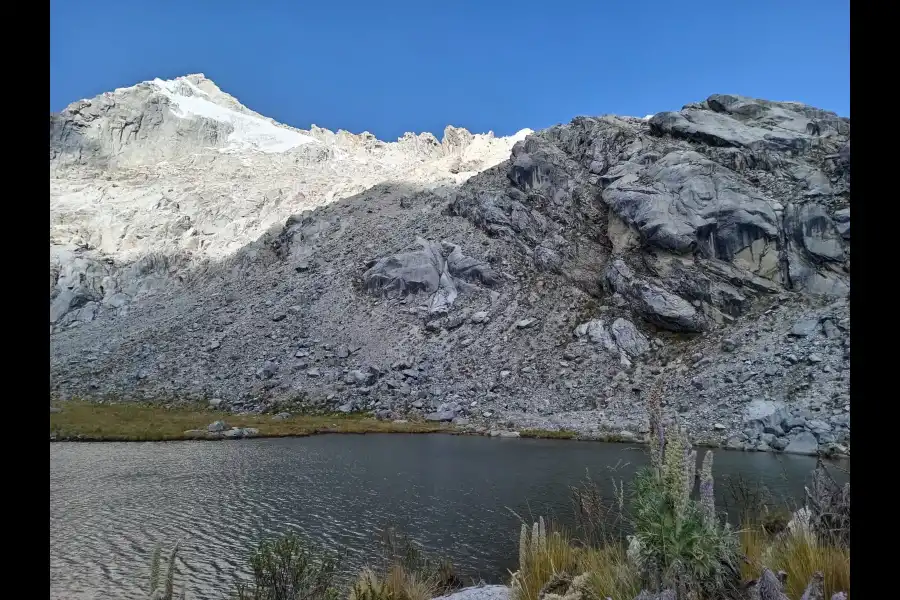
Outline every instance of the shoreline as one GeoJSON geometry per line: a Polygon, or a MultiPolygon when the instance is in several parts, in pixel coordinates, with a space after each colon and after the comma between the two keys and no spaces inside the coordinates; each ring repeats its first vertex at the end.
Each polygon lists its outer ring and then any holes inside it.
{"type": "MultiPolygon", "coordinates": [[[[496,437],[506,439],[545,439],[581,442],[622,443],[643,447],[648,444],[636,436],[627,437],[617,433],[601,434],[583,434],[570,430],[523,429],[519,430],[492,429],[484,426],[462,425],[414,420],[383,420],[359,414],[290,415],[279,419],[277,414],[240,415],[191,406],[171,407],[140,403],[96,403],[81,401],[68,401],[51,405],[50,443],[61,442],[87,443],[196,441],[213,442],[247,439],[296,438],[330,434],[348,435],[385,434],[438,434],[462,436],[496,437]],[[224,428],[220,431],[209,431],[208,426],[222,420],[224,428]],[[234,434],[233,429],[252,430],[246,434],[234,434]]],[[[756,450],[730,448],[710,440],[694,442],[693,447],[740,452],[760,452],[756,450]]],[[[850,454],[801,454],[770,450],[766,453],[814,456],[831,459],[850,459],[850,454]]]]}

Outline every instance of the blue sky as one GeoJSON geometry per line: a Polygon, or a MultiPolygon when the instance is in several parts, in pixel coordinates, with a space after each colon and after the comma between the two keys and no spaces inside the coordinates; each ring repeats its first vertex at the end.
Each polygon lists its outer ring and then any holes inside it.
{"type": "Polygon", "coordinates": [[[653,0],[380,0],[289,0],[153,0],[51,0],[50,53],[50,111],[58,111],[73,101],[146,80],[201,72],[251,109],[295,127],[306,128],[311,124],[356,132],[367,130],[389,141],[408,131],[442,132],[447,123],[506,136],[524,127],[540,129],[579,115],[611,113],[639,116],[680,107],[715,93],[734,93],[776,100],[800,101],[849,116],[849,0],[734,0],[694,3],[653,0]]]}

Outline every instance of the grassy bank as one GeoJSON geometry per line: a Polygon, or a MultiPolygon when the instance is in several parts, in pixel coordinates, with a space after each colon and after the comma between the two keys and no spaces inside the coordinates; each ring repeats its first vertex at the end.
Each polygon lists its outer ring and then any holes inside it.
{"type": "Polygon", "coordinates": [[[252,415],[242,416],[205,409],[200,406],[167,408],[163,406],[137,403],[94,403],[79,401],[69,401],[55,405],[62,411],[50,414],[50,433],[60,440],[107,441],[165,441],[191,439],[196,437],[185,433],[191,430],[206,430],[207,426],[217,420],[225,421],[229,427],[254,428],[260,432],[255,437],[276,437],[305,436],[322,433],[427,433],[450,431],[449,426],[434,423],[413,421],[395,423],[358,415],[297,415],[281,420],[274,419],[272,415],[252,415]]]}
{"type": "Polygon", "coordinates": [[[524,429],[519,432],[521,438],[548,439],[575,439],[579,436],[576,432],[567,430],[527,429],[524,429]]]}

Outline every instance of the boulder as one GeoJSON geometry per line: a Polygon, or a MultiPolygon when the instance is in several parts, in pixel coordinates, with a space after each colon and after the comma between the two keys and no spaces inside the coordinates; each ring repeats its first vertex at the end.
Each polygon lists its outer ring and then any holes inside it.
{"type": "Polygon", "coordinates": [[[757,399],[750,402],[744,409],[744,421],[747,423],[758,423],[761,428],[771,428],[780,426],[783,420],[789,415],[783,403],[761,399],[757,399]]]}
{"type": "Polygon", "coordinates": [[[615,341],[606,326],[604,320],[600,319],[594,319],[577,326],[573,334],[578,338],[586,338],[591,342],[600,346],[610,352],[617,352],[617,347],[615,341]]]}
{"type": "Polygon", "coordinates": [[[839,234],[846,240],[850,240],[850,209],[847,208],[836,211],[833,216],[835,226],[839,234]]]}
{"type": "Polygon", "coordinates": [[[509,600],[510,596],[510,590],[508,586],[502,585],[484,585],[478,586],[463,588],[447,595],[437,597],[433,600],[509,600]]]}
{"type": "Polygon", "coordinates": [[[787,447],[790,441],[785,437],[779,437],[772,440],[769,444],[773,449],[779,451],[784,451],[787,447]]]}
{"type": "Polygon", "coordinates": [[[486,322],[488,319],[488,313],[485,311],[478,311],[473,313],[471,317],[471,322],[474,324],[480,324],[486,322]]]}
{"type": "Polygon", "coordinates": [[[791,453],[809,455],[816,455],[818,448],[818,441],[814,434],[808,431],[803,431],[791,435],[784,452],[791,453]]]}
{"type": "Polygon", "coordinates": [[[487,286],[492,286],[499,282],[499,276],[487,263],[463,255],[459,246],[445,242],[441,244],[434,243],[418,238],[416,243],[421,246],[420,250],[391,255],[378,260],[364,273],[363,278],[366,289],[370,292],[383,295],[398,294],[402,296],[423,293],[430,296],[429,313],[434,314],[447,313],[458,297],[460,281],[480,283],[487,286]]]}
{"type": "Polygon", "coordinates": [[[377,380],[379,373],[378,368],[367,366],[360,369],[350,371],[349,378],[355,385],[366,386],[372,385],[377,380]]]}
{"type": "Polygon", "coordinates": [[[813,318],[809,319],[802,319],[794,324],[789,335],[796,337],[806,337],[814,335],[818,331],[819,322],[819,318],[813,318]]]}
{"type": "Polygon", "coordinates": [[[635,326],[631,321],[623,318],[618,318],[612,323],[611,330],[612,335],[618,348],[630,356],[635,357],[639,356],[650,350],[650,344],[647,339],[635,326]]]}
{"type": "Polygon", "coordinates": [[[456,411],[449,410],[437,411],[439,412],[430,413],[425,416],[425,421],[438,422],[451,422],[457,415],[456,411]]]}
{"type": "Polygon", "coordinates": [[[612,290],[622,295],[635,311],[650,322],[663,328],[678,332],[703,332],[709,327],[706,318],[692,306],[690,302],[658,285],[637,277],[631,269],[620,259],[612,260],[605,273],[605,279],[612,290]]]}
{"type": "Polygon", "coordinates": [[[646,353],[650,348],[650,344],[646,337],[641,333],[631,321],[623,318],[617,318],[608,329],[603,319],[594,319],[578,326],[574,331],[574,335],[579,338],[586,338],[593,343],[599,345],[607,351],[617,356],[624,352],[627,356],[636,357],[646,353]]]}

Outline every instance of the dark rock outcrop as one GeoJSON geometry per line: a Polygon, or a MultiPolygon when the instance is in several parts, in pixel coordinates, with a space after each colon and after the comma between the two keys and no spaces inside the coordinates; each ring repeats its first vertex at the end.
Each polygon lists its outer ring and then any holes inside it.
{"type": "Polygon", "coordinates": [[[479,177],[469,183],[451,208],[492,234],[512,237],[539,270],[548,266],[596,295],[591,275],[623,296],[637,314],[656,326],[677,331],[705,331],[711,322],[748,313],[756,297],[787,289],[825,297],[845,297],[849,289],[849,121],[834,114],[795,103],[773,102],[728,95],[713,95],[704,102],[652,117],[648,122],[619,117],[580,118],[529,136],[515,146],[507,170],[509,185],[484,187],[479,177]]]}

